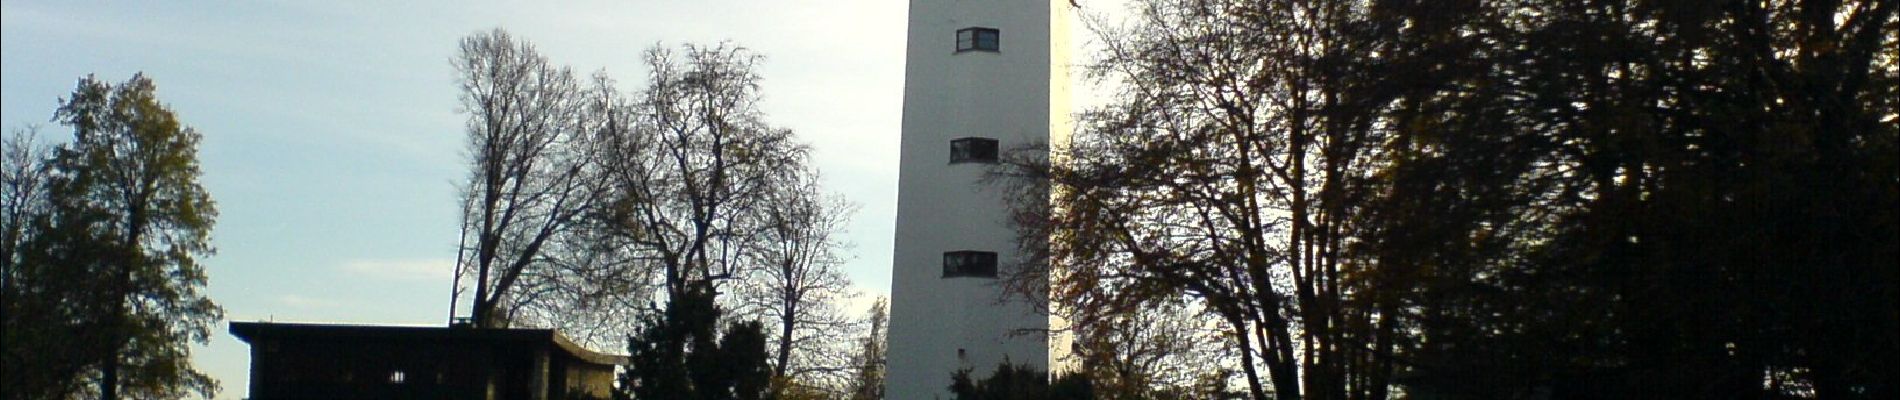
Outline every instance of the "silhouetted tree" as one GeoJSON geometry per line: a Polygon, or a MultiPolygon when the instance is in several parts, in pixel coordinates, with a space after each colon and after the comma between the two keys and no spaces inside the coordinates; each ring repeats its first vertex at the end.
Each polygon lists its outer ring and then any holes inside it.
{"type": "Polygon", "coordinates": [[[199,292],[207,279],[198,260],[214,253],[208,238],[216,213],[211,198],[200,185],[196,147],[202,136],[177,120],[172,110],[157,100],[153,82],[141,74],[115,86],[86,76],[53,115],[55,120],[74,129],[73,141],[56,146],[48,159],[25,134],[6,140],[4,202],[6,214],[4,308],[7,397],[29,398],[179,398],[191,394],[209,397],[217,392],[217,382],[190,366],[190,343],[207,341],[210,325],[222,317],[222,310],[199,292]]]}
{"type": "Polygon", "coordinates": [[[760,57],[742,48],[724,44],[713,47],[686,46],[681,52],[655,47],[645,54],[650,70],[645,90],[620,115],[629,123],[600,131],[600,149],[614,155],[605,158],[612,198],[602,223],[620,248],[639,257],[639,267],[628,274],[655,274],[668,299],[677,298],[692,285],[728,286],[737,297],[719,300],[732,305],[735,316],[772,322],[767,331],[774,342],[775,371],[788,377],[812,382],[811,373],[843,371],[843,342],[813,332],[836,330],[850,325],[831,303],[845,299],[849,284],[838,271],[840,242],[834,236],[847,217],[849,205],[823,195],[808,164],[808,150],[790,130],[770,126],[758,107],[760,78],[754,68],[760,57]]]}
{"type": "MultiPolygon", "coordinates": [[[[46,196],[50,182],[46,163],[51,155],[51,147],[38,142],[38,127],[13,129],[0,145],[0,288],[12,287],[8,284],[14,279],[13,268],[18,262],[20,245],[31,235],[34,219],[49,213],[50,199],[46,196]]],[[[0,291],[0,296],[8,296],[8,291],[0,291]]]]}
{"type": "Polygon", "coordinates": [[[469,113],[468,130],[472,172],[463,190],[463,244],[457,266],[457,300],[462,289],[461,280],[470,278],[474,290],[471,316],[479,327],[506,327],[515,307],[532,304],[530,300],[504,304],[510,296],[533,295],[517,288],[525,277],[534,282],[538,275],[553,275],[548,249],[564,235],[573,234],[591,209],[598,205],[599,182],[594,177],[594,153],[585,141],[583,118],[589,109],[580,86],[569,69],[552,65],[529,44],[517,41],[500,29],[462,39],[460,54],[453,61],[460,75],[462,108],[469,113]]]}
{"type": "Polygon", "coordinates": [[[646,89],[632,106],[629,129],[604,136],[605,148],[622,155],[608,161],[613,198],[608,214],[616,233],[658,270],[669,297],[678,296],[691,282],[739,277],[744,271],[745,256],[766,226],[765,208],[772,192],[804,171],[807,147],[795,141],[790,130],[768,126],[757,107],[759,78],[753,67],[759,57],[741,48],[724,45],[710,48],[689,47],[678,53],[657,47],[647,51],[646,60],[650,70],[646,89]]]}
{"type": "Polygon", "coordinates": [[[1049,282],[1048,295],[1057,310],[1084,333],[1091,328],[1103,331],[1127,315],[1167,305],[1198,307],[1225,332],[1220,337],[1237,352],[1235,361],[1253,398],[1382,398],[1391,367],[1377,360],[1390,357],[1394,322],[1380,319],[1381,309],[1347,306],[1366,292],[1344,247],[1352,241],[1352,216],[1380,139],[1369,134],[1371,115],[1355,96],[1354,64],[1340,62],[1369,55],[1349,22],[1363,19],[1366,10],[1352,1],[1189,1],[1136,1],[1132,25],[1102,32],[1106,52],[1090,73],[1120,86],[1111,104],[1080,115],[1080,128],[1068,144],[1052,149],[1050,163],[1016,155],[999,175],[1031,178],[1017,189],[1022,252],[1047,259],[1026,264],[1056,266],[1046,273],[1032,267],[1012,281],[1049,282]],[[1036,209],[1054,199],[1046,214],[1036,209]]]}
{"type": "Polygon", "coordinates": [[[1050,299],[1082,332],[1169,304],[1196,305],[1220,320],[1253,398],[1384,399],[1400,384],[1413,396],[1468,398],[1886,398],[1897,390],[1886,376],[1900,375],[1900,267],[1900,220],[1900,60],[1900,4],[1890,1],[1649,2],[1645,1],[1154,1],[1138,1],[1133,27],[1104,35],[1108,51],[1099,67],[1121,85],[1113,105],[1083,115],[1083,127],[1047,166],[1027,157],[997,175],[1030,177],[1017,200],[1056,203],[1046,212],[1020,212],[1024,252],[1044,256],[1055,268],[1022,281],[1050,280],[1050,299]]]}
{"type": "Polygon", "coordinates": [[[621,335],[642,314],[666,312],[650,304],[658,290],[668,305],[700,283],[710,292],[730,282],[735,296],[713,302],[733,305],[734,319],[768,319],[777,373],[805,378],[806,373],[832,374],[828,388],[841,384],[846,366],[844,336],[813,334],[850,326],[831,304],[847,297],[849,284],[837,270],[842,243],[834,238],[849,214],[849,204],[821,193],[805,147],[789,130],[770,126],[758,107],[760,79],[754,67],[761,57],[732,45],[647,50],[648,78],[639,93],[621,96],[608,76],[597,73],[589,87],[577,83],[567,68],[553,66],[530,45],[498,30],[465,38],[456,66],[461,75],[464,108],[468,113],[473,172],[464,193],[464,237],[456,290],[460,298],[464,280],[472,280],[476,325],[495,328],[514,322],[569,329],[594,346],[606,335],[621,335]]]}
{"type": "Polygon", "coordinates": [[[1395,297],[1412,304],[1417,340],[1407,375],[1411,392],[1471,398],[1526,397],[1540,392],[1560,397],[1776,398],[1891,398],[1899,351],[1896,264],[1896,117],[1896,3],[1883,1],[1655,2],[1617,1],[1583,2],[1499,1],[1450,8],[1393,2],[1376,29],[1391,40],[1378,49],[1392,85],[1389,191],[1370,216],[1379,232],[1365,246],[1393,282],[1416,282],[1395,297]]]}
{"type": "Polygon", "coordinates": [[[764,219],[755,247],[747,251],[752,267],[736,286],[740,313],[769,322],[768,332],[773,342],[774,374],[808,383],[823,383],[839,387],[848,378],[851,367],[848,353],[854,345],[847,333],[855,327],[849,317],[838,309],[839,304],[853,297],[848,280],[839,269],[846,259],[840,253],[846,245],[837,236],[848,221],[853,206],[841,197],[824,197],[815,176],[809,175],[783,184],[780,189],[768,194],[771,205],[760,209],[764,219]]]}
{"type": "Polygon", "coordinates": [[[90,275],[103,269],[105,252],[98,251],[92,236],[77,224],[53,225],[54,209],[49,193],[52,146],[38,142],[37,128],[14,129],[0,146],[0,321],[0,356],[0,382],[6,389],[3,399],[49,399],[75,397],[87,380],[85,375],[107,355],[101,349],[72,343],[99,343],[97,335],[108,311],[99,295],[104,280],[90,275]]]}

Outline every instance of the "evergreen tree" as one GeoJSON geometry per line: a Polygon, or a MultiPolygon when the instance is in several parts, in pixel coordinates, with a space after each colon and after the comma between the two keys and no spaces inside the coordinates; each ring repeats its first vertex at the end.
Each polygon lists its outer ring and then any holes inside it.
{"type": "Polygon", "coordinates": [[[664,310],[651,314],[636,334],[629,339],[629,363],[621,377],[621,384],[616,396],[620,399],[753,400],[765,398],[773,373],[767,361],[766,342],[762,325],[757,322],[734,323],[727,326],[722,338],[716,330],[721,311],[714,303],[714,293],[709,284],[699,283],[691,286],[667,304],[664,310]]]}
{"type": "Polygon", "coordinates": [[[1091,383],[1085,374],[1049,374],[1029,366],[1004,363],[999,365],[990,376],[978,379],[972,377],[968,368],[953,374],[950,389],[958,400],[1087,400],[1094,399],[1095,394],[1091,383]]]}

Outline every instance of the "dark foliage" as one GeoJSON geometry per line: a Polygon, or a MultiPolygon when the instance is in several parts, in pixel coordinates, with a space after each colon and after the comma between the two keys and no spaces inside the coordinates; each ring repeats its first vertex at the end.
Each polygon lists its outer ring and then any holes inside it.
{"type": "Polygon", "coordinates": [[[722,337],[715,331],[721,311],[714,303],[714,293],[709,285],[699,284],[683,292],[667,304],[664,311],[650,315],[637,334],[629,339],[629,358],[616,399],[753,400],[765,398],[773,374],[767,360],[766,343],[762,325],[757,322],[734,323],[727,326],[722,337]]]}
{"type": "MultiPolygon", "coordinates": [[[[53,114],[56,121],[73,129],[73,139],[43,153],[11,147],[5,153],[5,220],[0,292],[0,316],[4,316],[4,398],[67,398],[78,397],[158,399],[216,395],[217,383],[190,364],[190,345],[208,340],[209,326],[222,317],[222,310],[200,292],[208,279],[200,260],[214,253],[208,237],[217,214],[211,197],[198,182],[200,172],[196,151],[201,135],[178,120],[171,109],[156,98],[156,85],[142,74],[116,85],[87,76],[53,114]]],[[[36,146],[26,141],[7,140],[7,146],[36,146]]]]}
{"type": "Polygon", "coordinates": [[[1895,2],[1772,1],[1768,2],[1471,2],[1467,8],[1378,1],[1386,17],[1368,21],[1390,59],[1365,61],[1402,79],[1386,106],[1396,143],[1382,198],[1369,209],[1367,255],[1381,257],[1381,273],[1407,277],[1406,304],[1418,342],[1406,356],[1411,392],[1470,398],[1549,396],[1564,398],[1892,398],[1900,359],[1900,279],[1896,146],[1895,2]]]}
{"type": "Polygon", "coordinates": [[[1085,337],[1162,303],[1196,306],[1219,329],[1255,399],[1518,398],[1895,398],[1900,370],[1900,51],[1900,1],[1753,1],[1210,1],[1138,0],[1136,28],[1110,38],[1100,72],[1127,84],[1112,106],[1090,112],[1054,166],[1018,161],[1007,175],[1047,177],[1058,204],[1048,215],[1020,214],[1027,250],[1041,250],[1062,273],[1021,277],[1052,280],[1050,296],[1085,337]]]}
{"type": "Polygon", "coordinates": [[[950,390],[958,400],[1086,400],[1094,398],[1094,390],[1086,375],[1080,374],[1049,374],[1029,366],[1005,364],[999,365],[990,376],[978,379],[972,378],[969,368],[953,373],[950,390]]]}

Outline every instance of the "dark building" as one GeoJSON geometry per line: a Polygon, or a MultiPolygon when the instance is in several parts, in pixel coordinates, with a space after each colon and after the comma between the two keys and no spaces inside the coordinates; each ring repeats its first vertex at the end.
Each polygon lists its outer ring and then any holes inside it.
{"type": "Polygon", "coordinates": [[[543,329],[491,329],[251,322],[232,322],[229,332],[251,345],[250,399],[259,400],[307,399],[441,399],[548,400],[610,398],[615,366],[625,362],[625,357],[594,353],[569,341],[555,331],[543,329]]]}

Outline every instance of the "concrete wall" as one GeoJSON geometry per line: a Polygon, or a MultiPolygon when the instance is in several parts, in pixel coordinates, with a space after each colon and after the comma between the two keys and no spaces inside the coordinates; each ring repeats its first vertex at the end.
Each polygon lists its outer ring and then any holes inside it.
{"type": "Polygon", "coordinates": [[[950,140],[970,136],[996,138],[1004,150],[1028,143],[1049,141],[1053,133],[1066,138],[1066,91],[1055,99],[1052,82],[1067,81],[1062,71],[1063,60],[1052,58],[1052,44],[1066,37],[1052,28],[1052,20],[1066,14],[1066,0],[911,0],[910,5],[893,274],[891,326],[889,336],[887,391],[890,399],[947,398],[952,372],[969,367],[986,374],[1003,361],[1048,369],[1049,338],[1041,333],[1011,335],[1015,332],[1047,330],[1050,319],[1023,300],[998,305],[1000,290],[995,279],[970,277],[942,278],[942,254],[951,250],[996,251],[1005,276],[1015,255],[1014,235],[1005,223],[1009,213],[1000,192],[977,183],[990,164],[978,163],[949,164],[950,140]],[[1000,34],[1000,51],[956,51],[956,30],[971,27],[996,28],[1000,34]]]}

